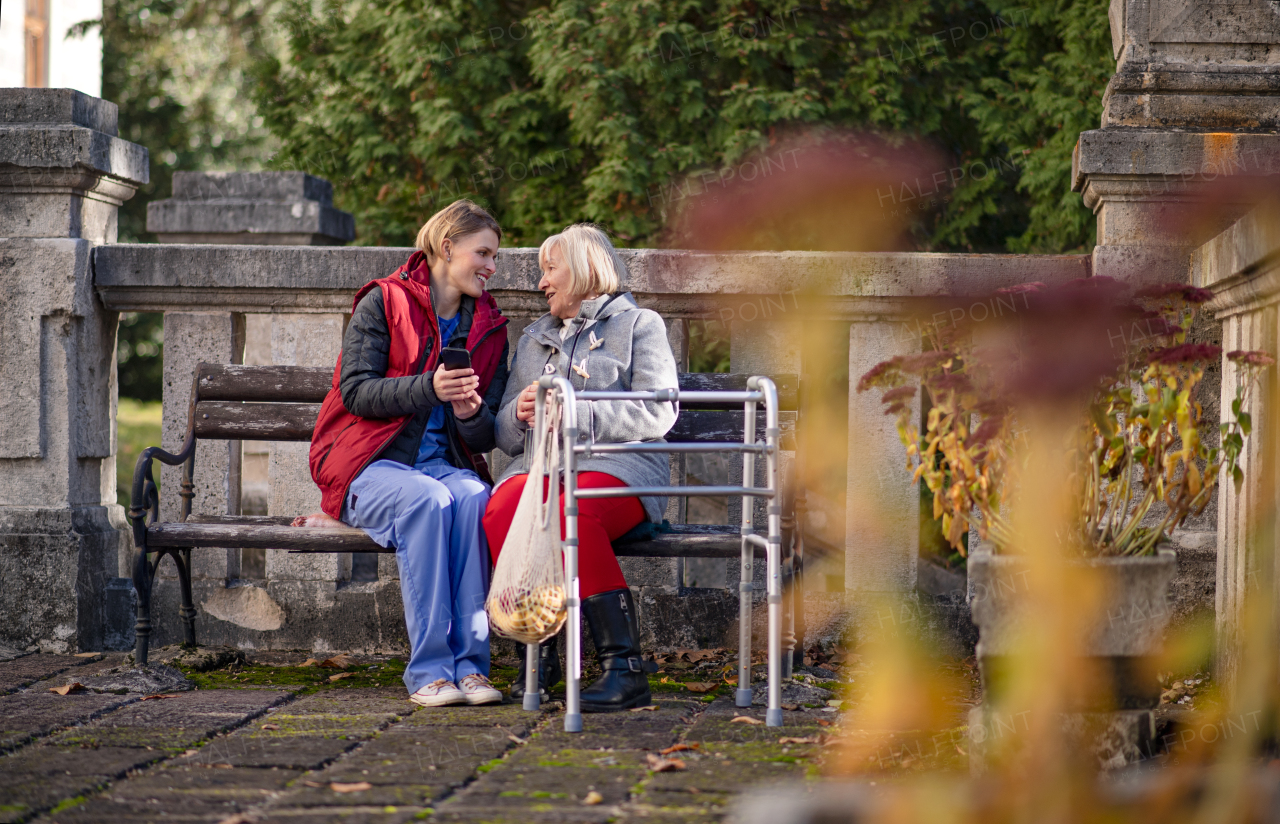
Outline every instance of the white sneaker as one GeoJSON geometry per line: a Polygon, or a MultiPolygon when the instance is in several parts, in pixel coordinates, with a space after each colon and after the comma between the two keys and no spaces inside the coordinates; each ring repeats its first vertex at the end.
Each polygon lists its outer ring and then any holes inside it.
{"type": "Polygon", "coordinates": [[[490,681],[484,676],[480,674],[472,674],[463,678],[460,685],[465,702],[469,705],[481,705],[502,702],[502,693],[491,685],[490,681]]]}
{"type": "Polygon", "coordinates": [[[441,678],[421,688],[410,696],[411,701],[421,706],[428,707],[437,707],[453,705],[469,702],[468,697],[451,681],[441,678]]]}

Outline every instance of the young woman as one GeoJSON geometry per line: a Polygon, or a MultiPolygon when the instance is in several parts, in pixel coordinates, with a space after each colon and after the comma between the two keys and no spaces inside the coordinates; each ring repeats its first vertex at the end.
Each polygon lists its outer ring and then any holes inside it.
{"type": "Polygon", "coordinates": [[[500,702],[501,694],[489,684],[489,638],[485,602],[489,564],[481,521],[492,481],[481,453],[494,448],[494,421],[507,381],[506,322],[484,285],[494,273],[502,229],[489,214],[471,201],[459,200],[434,215],[419,231],[416,252],[391,276],[369,283],[358,292],[331,388],[319,415],[310,452],[311,474],[322,491],[322,507],[327,515],[364,530],[379,545],[396,548],[411,655],[403,678],[415,703],[425,706],[500,702]],[[470,351],[471,368],[450,370],[438,365],[443,346],[463,347],[470,351]]]}
{"type": "MultiPolygon", "coordinates": [[[[591,224],[577,224],[547,239],[538,251],[542,275],[539,286],[547,298],[549,312],[526,328],[518,343],[512,373],[497,419],[497,445],[513,457],[523,454],[524,437],[534,417],[536,380],[545,374],[565,375],[578,390],[645,390],[676,387],[678,375],[662,318],[654,311],[639,308],[631,294],[618,291],[627,269],[604,233],[591,224]]],[[[581,693],[582,711],[597,712],[625,709],[650,704],[650,691],[640,658],[638,616],[633,598],[610,544],[646,519],[660,523],[666,499],[623,497],[579,500],[579,576],[583,609],[604,675],[581,693]]],[[[677,409],[674,403],[620,401],[578,403],[579,430],[596,443],[660,441],[676,421],[677,409]]],[[[665,453],[600,454],[579,461],[579,488],[670,485],[669,461],[665,453]]],[[[502,476],[483,519],[491,550],[496,560],[512,520],[528,472],[517,459],[502,476]]],[[[548,689],[561,675],[554,638],[542,645],[541,689],[548,689]]],[[[523,695],[523,681],[518,678],[511,696],[523,695]]]]}

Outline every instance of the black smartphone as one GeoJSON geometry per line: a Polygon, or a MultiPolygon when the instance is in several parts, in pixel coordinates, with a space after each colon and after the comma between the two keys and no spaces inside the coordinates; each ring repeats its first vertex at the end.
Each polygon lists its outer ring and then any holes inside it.
{"type": "Polygon", "coordinates": [[[441,349],[440,356],[440,362],[446,370],[453,371],[467,369],[471,368],[470,352],[465,348],[451,347],[446,347],[441,349]]]}

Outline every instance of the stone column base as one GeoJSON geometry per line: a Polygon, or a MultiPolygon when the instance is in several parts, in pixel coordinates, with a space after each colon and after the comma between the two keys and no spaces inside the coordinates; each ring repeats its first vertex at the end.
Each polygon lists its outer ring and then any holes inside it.
{"type": "Polygon", "coordinates": [[[108,615],[132,623],[132,616],[114,615],[115,610],[108,610],[107,587],[115,575],[122,542],[126,540],[124,510],[116,504],[65,508],[0,507],[0,614],[7,617],[0,625],[0,646],[54,653],[106,650],[108,639],[124,636],[126,628],[109,625],[108,615]]]}
{"type": "MultiPolygon", "coordinates": [[[[1148,709],[1110,712],[1060,713],[1061,746],[1068,752],[1087,752],[1098,770],[1115,770],[1136,763],[1151,753],[1155,737],[1154,713],[1148,709]]],[[[977,777],[998,766],[999,761],[1023,757],[1025,748],[1038,745],[1030,739],[1029,711],[1010,715],[998,712],[986,706],[971,709],[969,716],[969,754],[971,775],[977,777]]]]}

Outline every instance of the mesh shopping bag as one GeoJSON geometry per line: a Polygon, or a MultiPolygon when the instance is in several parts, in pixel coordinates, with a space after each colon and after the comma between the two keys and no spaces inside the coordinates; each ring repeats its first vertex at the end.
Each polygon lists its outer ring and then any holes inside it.
{"type": "Polygon", "coordinates": [[[530,457],[529,474],[495,568],[486,607],[492,628],[500,635],[528,644],[537,644],[558,632],[567,617],[566,590],[561,546],[559,476],[559,435],[560,405],[553,392],[549,394],[542,425],[530,457]]]}

